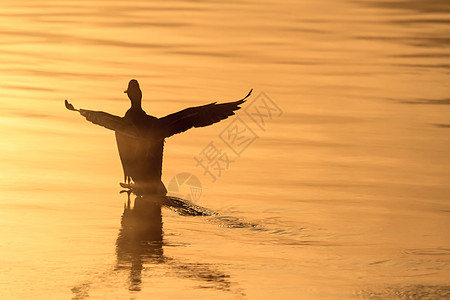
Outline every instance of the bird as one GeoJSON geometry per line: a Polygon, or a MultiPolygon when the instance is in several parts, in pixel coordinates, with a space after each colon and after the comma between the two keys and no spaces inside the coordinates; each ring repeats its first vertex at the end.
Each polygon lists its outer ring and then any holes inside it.
{"type": "Polygon", "coordinates": [[[66,108],[72,111],[78,111],[88,121],[114,131],[118,150],[124,173],[124,182],[121,186],[131,189],[138,195],[149,194],[166,196],[167,190],[161,180],[163,152],[165,139],[193,128],[209,126],[233,115],[252,93],[253,89],[243,98],[237,101],[222,103],[213,102],[205,105],[187,108],[160,118],[149,115],[142,109],[142,93],[137,79],[131,79],[125,92],[132,104],[123,117],[114,115],[101,111],[95,111],[83,109],[76,109],[66,98],[65,103],[66,108]]]}

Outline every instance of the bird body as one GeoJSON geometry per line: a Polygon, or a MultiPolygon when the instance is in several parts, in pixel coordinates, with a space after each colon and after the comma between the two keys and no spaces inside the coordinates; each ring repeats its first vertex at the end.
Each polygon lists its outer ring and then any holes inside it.
{"type": "Polygon", "coordinates": [[[141,189],[145,189],[146,193],[157,194],[166,194],[166,190],[161,180],[162,172],[162,161],[164,142],[164,138],[157,133],[157,118],[146,114],[141,105],[142,93],[136,80],[131,80],[126,91],[132,105],[123,118],[131,127],[135,129],[139,138],[123,134],[123,133],[116,131],[116,138],[119,155],[123,167],[125,183],[130,184],[132,180],[135,184],[139,184],[141,189]]]}
{"type": "Polygon", "coordinates": [[[239,105],[245,102],[245,99],[251,94],[251,90],[246,97],[238,101],[219,104],[213,103],[201,106],[188,108],[161,118],[147,115],[141,106],[142,94],[138,82],[134,79],[129,82],[126,92],[131,102],[131,107],[122,118],[105,112],[80,109],[75,109],[66,99],[65,104],[67,109],[77,111],[89,121],[115,131],[119,155],[123,168],[125,182],[129,185],[133,182],[137,192],[141,194],[166,195],[167,191],[161,180],[164,142],[166,138],[194,127],[204,127],[220,121],[234,114],[234,111],[240,109],[239,105]]]}

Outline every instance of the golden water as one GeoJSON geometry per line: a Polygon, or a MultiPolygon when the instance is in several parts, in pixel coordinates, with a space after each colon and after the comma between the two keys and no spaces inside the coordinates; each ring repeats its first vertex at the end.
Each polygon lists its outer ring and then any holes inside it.
{"type": "Polygon", "coordinates": [[[237,3],[190,1],[0,1],[0,299],[284,299],[404,299],[436,299],[449,297],[450,229],[449,217],[450,173],[450,63],[449,44],[450,4],[446,1],[241,1],[237,3]],[[198,204],[220,213],[213,217],[184,217],[166,209],[162,210],[163,234],[160,246],[130,250],[123,246],[120,222],[126,195],[118,193],[122,174],[113,132],[86,122],[82,117],[65,109],[62,101],[67,98],[77,107],[123,115],[130,105],[123,91],[132,77],[139,81],[144,94],[143,105],[147,113],[159,117],[190,106],[242,98],[252,87],[253,95],[243,108],[267,96],[281,109],[260,128],[243,109],[236,114],[259,137],[238,156],[219,138],[236,116],[208,128],[194,129],[166,140],[162,179],[166,184],[179,173],[192,173],[201,181],[202,191],[198,204]],[[211,141],[234,161],[213,181],[194,161],[211,141]]]}

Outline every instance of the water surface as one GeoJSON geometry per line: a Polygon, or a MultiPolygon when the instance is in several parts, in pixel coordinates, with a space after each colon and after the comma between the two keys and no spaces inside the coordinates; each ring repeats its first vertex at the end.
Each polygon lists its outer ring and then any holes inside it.
{"type": "Polygon", "coordinates": [[[7,299],[43,298],[106,299],[276,299],[371,299],[402,298],[433,299],[449,297],[450,132],[450,54],[450,6],[447,1],[301,1],[242,1],[238,3],[191,1],[1,1],[0,20],[0,260],[0,297],[7,299]],[[279,110],[260,127],[249,115],[250,109],[238,111],[237,116],[258,137],[237,156],[220,137],[232,122],[232,118],[207,128],[197,129],[166,139],[162,178],[166,184],[183,171],[194,175],[201,181],[202,193],[196,203],[219,214],[208,217],[185,217],[167,209],[151,221],[143,243],[120,226],[127,196],[119,193],[122,174],[113,133],[91,124],[64,108],[63,99],[69,99],[75,106],[122,115],[130,105],[123,91],[132,77],[139,80],[143,93],[143,105],[147,113],[159,117],[190,106],[241,98],[253,87],[252,100],[270,99],[279,110]],[[193,160],[212,142],[234,161],[214,179],[193,160]]]}

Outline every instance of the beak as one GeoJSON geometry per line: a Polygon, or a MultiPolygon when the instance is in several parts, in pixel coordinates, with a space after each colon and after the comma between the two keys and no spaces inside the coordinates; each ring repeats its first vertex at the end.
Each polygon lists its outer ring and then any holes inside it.
{"type": "Polygon", "coordinates": [[[125,90],[124,93],[127,93],[129,91],[125,90]]]}

